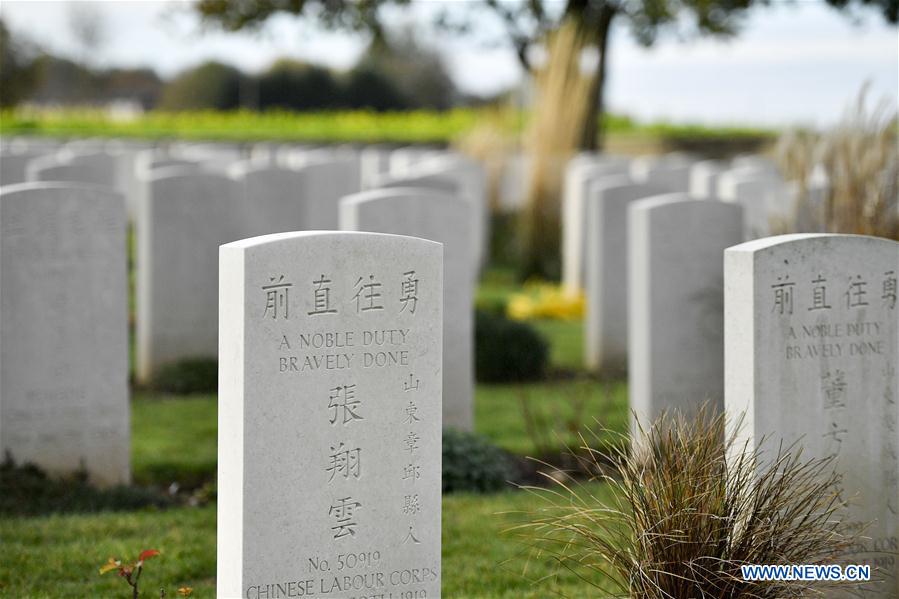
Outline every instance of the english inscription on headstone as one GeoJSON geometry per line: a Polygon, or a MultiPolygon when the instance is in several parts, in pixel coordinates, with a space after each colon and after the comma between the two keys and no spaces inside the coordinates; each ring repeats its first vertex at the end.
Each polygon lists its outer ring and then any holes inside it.
{"type": "Polygon", "coordinates": [[[349,232],[306,232],[269,235],[227,244],[220,248],[220,332],[218,522],[218,597],[431,598],[440,596],[441,499],[442,249],[439,243],[403,236],[349,232]]]}
{"type": "Polygon", "coordinates": [[[896,372],[899,368],[897,286],[899,270],[899,243],[865,236],[805,234],[766,238],[735,246],[725,251],[726,376],[726,408],[733,422],[745,412],[742,437],[752,445],[767,437],[770,444],[799,442],[807,459],[834,456],[836,467],[844,476],[839,498],[848,505],[841,513],[848,530],[868,536],[846,556],[846,562],[872,564],[880,581],[852,591],[864,597],[887,599],[899,596],[899,418],[896,372]]]}

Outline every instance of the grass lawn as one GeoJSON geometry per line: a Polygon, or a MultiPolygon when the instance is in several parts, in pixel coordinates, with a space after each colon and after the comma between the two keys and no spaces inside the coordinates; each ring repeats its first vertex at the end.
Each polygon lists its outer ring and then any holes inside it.
{"type": "MultiPolygon", "coordinates": [[[[158,597],[158,588],[165,586],[171,598],[180,585],[194,587],[194,597],[214,597],[215,579],[215,505],[199,508],[180,508],[157,512],[148,511],[89,515],[52,516],[26,519],[0,519],[0,565],[0,596],[22,598],[93,597],[130,597],[127,586],[112,573],[100,576],[97,569],[110,556],[133,555],[145,548],[158,548],[163,555],[149,562],[142,576],[142,597],[158,597]]],[[[573,597],[583,596],[585,589],[571,574],[562,575],[557,584],[534,585],[533,580],[554,572],[556,566],[546,559],[529,559],[528,547],[505,531],[523,517],[512,512],[531,509],[541,501],[528,492],[513,491],[491,495],[449,495],[443,499],[443,597],[506,598],[546,597],[560,592],[573,597]]],[[[597,485],[596,492],[605,493],[606,489],[597,485]]]]}
{"type": "MultiPolygon", "coordinates": [[[[199,507],[90,514],[71,514],[21,518],[0,517],[0,597],[131,597],[127,585],[112,573],[99,577],[97,569],[110,556],[131,557],[144,548],[159,548],[163,556],[150,562],[142,577],[142,597],[159,597],[158,589],[165,584],[170,598],[181,585],[195,587],[194,597],[214,597],[215,573],[215,503],[199,507]]],[[[567,373],[551,381],[525,385],[478,385],[476,391],[476,430],[496,444],[516,454],[536,456],[575,442],[572,431],[581,424],[624,430],[628,419],[625,383],[597,381],[580,372],[582,338],[580,322],[545,321],[535,324],[550,341],[553,369],[567,373]]],[[[443,597],[522,598],[559,595],[582,597],[591,590],[567,572],[556,581],[535,586],[532,581],[550,574],[556,566],[545,559],[528,560],[528,548],[504,531],[523,519],[517,512],[535,509],[541,500],[529,492],[512,490],[492,495],[454,494],[443,498],[443,597]]],[[[137,391],[132,401],[132,465],[135,484],[165,488],[174,481],[191,488],[215,476],[217,449],[216,399],[213,395],[169,396],[137,391]]],[[[501,300],[514,286],[500,273],[490,273],[479,295],[501,300]]],[[[605,486],[596,484],[595,491],[601,496],[609,493],[605,486]]]]}

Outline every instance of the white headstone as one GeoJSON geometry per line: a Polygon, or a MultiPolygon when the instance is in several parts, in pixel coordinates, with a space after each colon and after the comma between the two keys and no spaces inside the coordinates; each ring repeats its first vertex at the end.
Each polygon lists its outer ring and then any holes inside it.
{"type": "Polygon", "coordinates": [[[247,162],[233,166],[230,173],[235,178],[242,191],[243,214],[241,224],[241,236],[245,238],[283,232],[304,230],[308,229],[307,203],[305,199],[306,194],[302,193],[307,177],[301,172],[295,170],[272,167],[258,167],[247,162]]]}
{"type": "Polygon", "coordinates": [[[139,381],[147,382],[161,365],[187,358],[215,358],[218,344],[216,306],[218,245],[239,239],[241,206],[240,188],[235,181],[217,174],[185,172],[178,167],[156,170],[147,183],[147,193],[139,207],[136,235],[137,239],[136,265],[137,279],[136,373],[139,381]]]}
{"type": "Polygon", "coordinates": [[[628,219],[628,206],[634,201],[659,195],[670,191],[658,186],[633,183],[626,174],[601,178],[592,182],[587,189],[585,202],[586,256],[586,272],[585,362],[590,370],[613,374],[626,373],[628,344],[628,219]]]}
{"type": "Polygon", "coordinates": [[[75,165],[62,160],[56,155],[40,156],[29,162],[26,168],[26,181],[31,182],[63,182],[97,184],[97,180],[101,178],[101,174],[95,169],[87,165],[75,165]]]}
{"type": "Polygon", "coordinates": [[[590,184],[604,177],[614,177],[628,174],[628,163],[618,161],[600,161],[583,157],[574,157],[566,166],[563,182],[562,215],[562,245],[561,249],[562,267],[562,284],[566,292],[574,294],[583,291],[585,282],[586,261],[585,257],[587,232],[584,205],[587,189],[590,184]]]}
{"type": "Polygon", "coordinates": [[[836,456],[835,468],[843,474],[842,498],[851,505],[841,516],[856,533],[867,523],[863,536],[870,537],[845,558],[850,563],[866,563],[881,566],[873,575],[886,581],[872,586],[864,597],[893,598],[899,596],[899,570],[895,554],[899,546],[899,403],[896,372],[899,368],[899,312],[896,283],[899,272],[899,243],[873,237],[811,234],[778,236],[744,243],[725,251],[726,409],[733,422],[746,413],[741,437],[753,446],[767,436],[769,445],[800,443],[805,459],[836,456]]]}
{"type": "Polygon", "coordinates": [[[413,168],[409,173],[399,176],[389,175],[378,179],[376,183],[378,188],[425,188],[446,194],[461,197],[472,205],[470,227],[474,233],[472,241],[475,246],[471,256],[474,266],[479,269],[484,262],[486,247],[485,242],[486,220],[488,213],[483,210],[485,205],[475,197],[471,195],[471,187],[466,186],[464,178],[445,169],[425,169],[413,168]]]}
{"type": "Polygon", "coordinates": [[[0,399],[0,447],[18,463],[31,462],[52,473],[71,473],[84,468],[92,481],[100,485],[126,484],[130,477],[130,428],[128,394],[128,355],[126,253],[124,205],[121,196],[105,188],[54,183],[27,183],[0,188],[0,399]]]}
{"type": "Polygon", "coordinates": [[[514,212],[523,209],[526,203],[527,183],[529,179],[532,160],[529,156],[521,153],[517,153],[506,156],[503,166],[502,173],[499,185],[499,207],[506,212],[514,212]]]}
{"type": "Polygon", "coordinates": [[[685,192],[689,189],[690,181],[690,171],[693,163],[687,156],[673,153],[662,156],[644,156],[634,159],[630,164],[630,176],[636,182],[660,185],[677,192],[685,192]]]}
{"type": "Polygon", "coordinates": [[[742,211],[739,206],[711,200],[689,200],[687,194],[672,194],[633,202],[629,214],[629,384],[630,406],[644,427],[664,413],[677,411],[688,416],[705,403],[721,411],[723,407],[724,384],[723,375],[724,350],[723,327],[723,251],[742,240],[742,211]]]}
{"type": "Polygon", "coordinates": [[[365,231],[413,236],[442,243],[444,248],[443,418],[444,426],[471,431],[473,424],[474,376],[473,372],[474,350],[473,310],[477,273],[472,264],[472,232],[469,227],[471,207],[467,201],[461,198],[427,189],[391,188],[363,192],[341,200],[341,230],[365,231]]]}
{"type": "Polygon", "coordinates": [[[717,192],[717,181],[720,174],[726,170],[725,165],[719,161],[715,160],[705,160],[693,164],[690,169],[689,176],[689,186],[688,193],[694,199],[715,199],[717,192]]]}
{"type": "Polygon", "coordinates": [[[390,153],[388,161],[388,173],[395,176],[403,175],[425,154],[430,150],[430,148],[417,146],[405,146],[393,150],[390,153]]]}
{"type": "Polygon", "coordinates": [[[468,200],[472,207],[471,213],[475,229],[472,241],[475,248],[474,258],[478,261],[479,267],[483,267],[489,259],[490,235],[490,209],[487,188],[487,175],[484,167],[478,162],[460,154],[443,152],[433,152],[424,156],[410,171],[410,175],[431,173],[449,177],[457,182],[460,196],[468,200]]]}
{"type": "Polygon", "coordinates": [[[360,189],[367,189],[375,186],[377,180],[387,174],[389,167],[389,151],[386,147],[374,145],[370,145],[363,148],[360,152],[360,189]]]}
{"type": "Polygon", "coordinates": [[[339,201],[343,197],[360,191],[359,161],[355,159],[334,159],[321,162],[311,162],[296,169],[304,178],[303,187],[296,191],[305,207],[307,228],[318,230],[336,230],[339,226],[339,201]]]}
{"type": "Polygon", "coordinates": [[[719,175],[717,185],[717,197],[722,201],[741,205],[744,210],[744,239],[753,239],[769,234],[771,227],[771,208],[779,201],[775,198],[789,195],[789,188],[776,172],[743,167],[726,171],[719,175]]]}
{"type": "Polygon", "coordinates": [[[217,593],[219,597],[440,597],[441,572],[441,412],[442,250],[436,242],[390,235],[338,232],[283,233],[236,242],[221,247],[217,593]]]}
{"type": "Polygon", "coordinates": [[[0,185],[9,185],[26,182],[27,178],[26,170],[29,163],[34,160],[42,156],[42,154],[14,152],[10,149],[4,149],[0,154],[0,185]]]}

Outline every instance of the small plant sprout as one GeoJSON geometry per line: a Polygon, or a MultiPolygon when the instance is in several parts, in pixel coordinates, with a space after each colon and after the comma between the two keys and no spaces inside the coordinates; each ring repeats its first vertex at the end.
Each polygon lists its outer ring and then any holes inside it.
{"type": "Polygon", "coordinates": [[[132,589],[132,595],[133,599],[138,599],[139,595],[139,581],[143,568],[144,562],[149,559],[160,555],[160,551],[153,549],[146,549],[140,553],[136,562],[130,564],[126,564],[121,560],[111,557],[108,559],[107,563],[99,568],[99,574],[102,575],[112,571],[117,571],[120,577],[124,579],[132,589]]]}

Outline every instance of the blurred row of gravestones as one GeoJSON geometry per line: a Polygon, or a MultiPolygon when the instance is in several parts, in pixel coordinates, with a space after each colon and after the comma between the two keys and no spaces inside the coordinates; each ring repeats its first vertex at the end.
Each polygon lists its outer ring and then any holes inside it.
{"type": "MultiPolygon", "coordinates": [[[[17,460],[30,460],[56,472],[84,466],[101,484],[128,481],[128,367],[126,222],[134,224],[136,380],[149,381],[160,366],[185,358],[216,355],[256,378],[265,367],[245,352],[254,344],[245,336],[219,347],[219,332],[233,321],[217,309],[226,289],[219,276],[219,246],[239,239],[295,231],[365,231],[418,237],[443,243],[441,393],[428,395],[427,403],[442,402],[442,426],[472,429],[473,294],[486,257],[490,220],[484,171],[478,163],[453,152],[420,148],[260,146],[241,148],[218,144],[170,143],[165,148],[89,140],[61,143],[18,138],[4,143],[0,162],[0,442],[17,460]]],[[[898,244],[884,239],[821,234],[766,237],[775,218],[794,218],[800,231],[817,232],[829,182],[819,169],[809,174],[807,185],[787,181],[767,158],[747,155],[725,163],[675,155],[633,158],[584,153],[567,162],[563,201],[563,284],[570,293],[586,290],[585,358],[591,371],[628,374],[630,405],[637,421],[648,421],[671,409],[689,413],[707,401],[737,420],[745,413],[744,434],[753,444],[766,436],[801,442],[807,456],[834,456],[846,473],[844,495],[858,498],[846,512],[854,522],[876,522],[876,531],[856,559],[878,564],[889,577],[887,597],[897,587],[896,566],[886,555],[899,537],[899,407],[896,400],[898,244]]],[[[412,301],[411,290],[435,275],[402,264],[431,250],[414,244],[382,253],[379,240],[345,242],[346,236],[321,235],[258,241],[267,251],[242,251],[229,276],[241,281],[247,309],[234,311],[235,327],[247,327],[251,293],[263,293],[262,316],[333,317],[335,329],[264,329],[282,354],[284,371],[324,368],[335,372],[309,383],[308,395],[349,401],[339,370],[354,368],[348,345],[368,334],[373,366],[397,360],[395,375],[417,380],[397,348],[410,330],[380,313],[388,298],[412,301]],[[344,310],[373,314],[363,330],[341,320],[344,310]],[[368,264],[373,260],[403,272],[384,274],[368,264]],[[280,249],[305,265],[289,270],[280,249]]],[[[521,207],[528,161],[512,159],[503,207],[521,207]]],[[[243,405],[229,417],[256,422],[265,406],[243,405]]],[[[371,424],[386,436],[406,431],[396,422],[371,424]]],[[[226,455],[230,467],[242,472],[249,454],[226,455]]],[[[417,466],[433,473],[437,458],[430,458],[417,466]]],[[[220,373],[220,384],[247,385],[220,373]]],[[[414,358],[425,356],[428,345],[418,342],[414,358]]],[[[253,461],[278,458],[263,451],[253,461]]]]}

